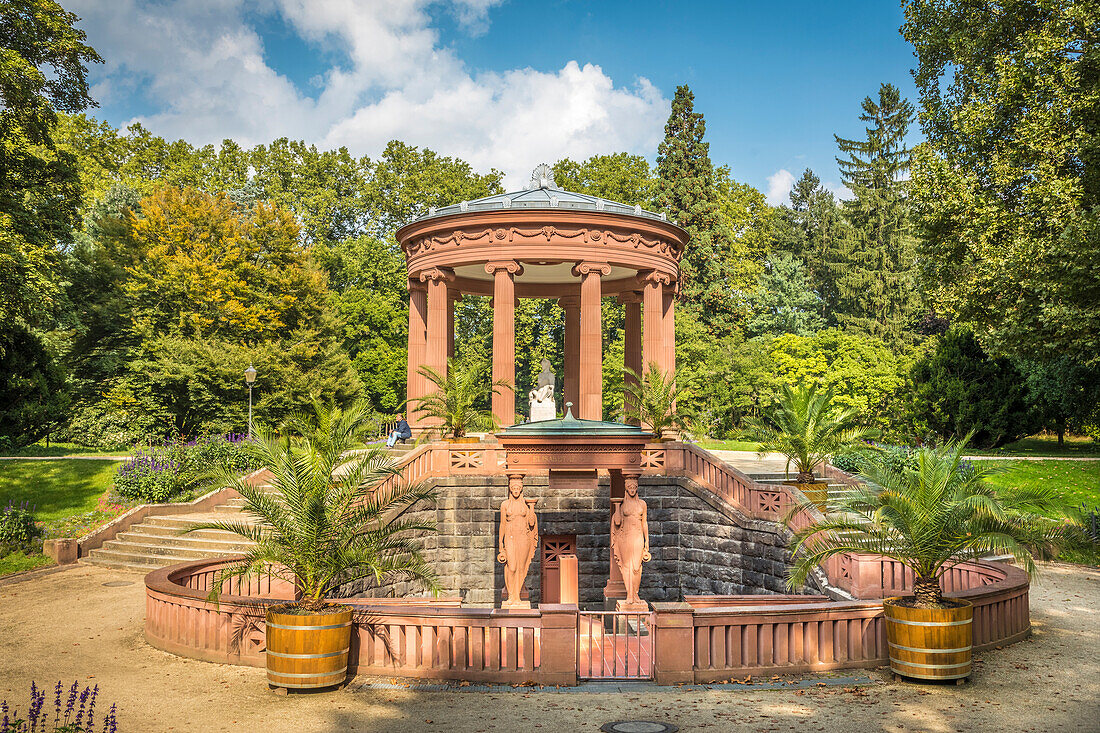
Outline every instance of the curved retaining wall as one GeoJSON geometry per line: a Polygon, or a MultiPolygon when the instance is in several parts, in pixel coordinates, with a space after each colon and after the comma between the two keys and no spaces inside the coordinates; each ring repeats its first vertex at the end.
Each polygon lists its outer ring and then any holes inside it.
{"type": "MultiPolygon", "coordinates": [[[[832,558],[821,570],[831,596],[849,595],[853,600],[795,603],[785,597],[772,606],[767,595],[749,597],[713,596],[716,605],[708,606],[704,596],[692,596],[690,602],[653,602],[654,670],[657,683],[706,682],[742,676],[880,666],[887,660],[881,598],[909,591],[913,577],[898,562],[878,556],[850,555],[832,558]]],[[[459,597],[443,598],[339,599],[357,608],[349,669],[362,674],[512,683],[575,684],[577,677],[577,606],[544,605],[524,611],[461,607],[459,597]]],[[[293,597],[288,583],[266,576],[224,588],[218,609],[205,600],[219,567],[232,559],[196,561],[154,571],[147,576],[146,639],[154,646],[176,654],[215,662],[259,666],[264,665],[264,606],[293,597]]],[[[814,508],[800,510],[782,528],[782,517],[803,498],[789,487],[759,484],[703,450],[677,442],[648,445],[642,456],[646,474],[685,477],[748,519],[779,523],[781,534],[808,525],[819,516],[814,508]]],[[[947,595],[974,602],[974,646],[979,650],[1023,639],[1030,631],[1027,576],[1020,569],[996,563],[967,561],[947,571],[941,583],[947,595]]],[[[403,478],[412,481],[459,475],[484,476],[498,474],[503,452],[494,444],[453,446],[435,444],[418,447],[403,460],[403,478]]]]}
{"type": "MultiPolygon", "coordinates": [[[[827,602],[817,598],[807,603],[795,603],[791,597],[777,597],[774,605],[764,596],[713,596],[715,606],[707,606],[707,596],[691,596],[691,603],[654,603],[655,671],[657,682],[710,682],[741,676],[872,667],[885,664],[887,656],[881,601],[827,602]]],[[[454,597],[431,599],[340,599],[357,609],[349,668],[358,674],[513,683],[571,684],[576,680],[577,607],[545,605],[522,611],[461,607],[454,597]]],[[[224,590],[218,608],[206,600],[213,577],[228,559],[196,561],[154,571],[147,576],[146,638],[152,646],[180,655],[215,662],[255,666],[264,666],[264,607],[292,596],[286,582],[264,576],[224,590]]],[[[1023,639],[1029,632],[1027,576],[1020,569],[995,563],[964,563],[949,573],[944,583],[949,595],[974,602],[974,646],[979,650],[1023,639]],[[968,581],[977,584],[961,590],[955,584],[968,581]]]]}

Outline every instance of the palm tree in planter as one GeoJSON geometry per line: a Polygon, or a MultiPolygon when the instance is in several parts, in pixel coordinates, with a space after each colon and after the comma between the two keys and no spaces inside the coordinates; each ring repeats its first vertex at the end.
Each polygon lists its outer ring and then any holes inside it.
{"type": "Polygon", "coordinates": [[[667,373],[655,362],[650,362],[644,374],[640,375],[629,367],[624,368],[624,373],[632,378],[625,381],[627,397],[624,403],[624,411],[628,420],[634,420],[648,427],[660,440],[673,431],[685,429],[690,423],[693,417],[692,413],[683,406],[683,402],[690,394],[687,388],[677,386],[675,372],[667,373]]]}
{"type": "Polygon", "coordinates": [[[395,580],[415,580],[437,593],[439,583],[420,551],[416,535],[435,530],[434,524],[410,519],[406,513],[420,502],[434,502],[435,492],[423,484],[406,484],[386,451],[376,446],[356,451],[373,426],[362,404],[345,409],[315,405],[315,414],[289,420],[281,435],[264,427],[246,449],[271,474],[267,488],[251,485],[227,470],[205,477],[208,484],[234,488],[246,502],[240,510],[254,521],[213,521],[194,525],[186,531],[213,529],[231,532],[254,542],[243,558],[219,571],[209,596],[214,603],[234,579],[267,574],[293,584],[297,601],[266,608],[267,669],[269,682],[277,687],[314,688],[341,684],[346,677],[353,609],[327,600],[339,586],[358,580],[378,584],[395,580]]]}
{"type": "MultiPolygon", "coordinates": [[[[458,362],[449,359],[446,376],[427,366],[420,368],[419,373],[435,386],[435,391],[423,397],[414,399],[415,408],[421,416],[437,421],[437,428],[442,436],[452,442],[475,442],[465,436],[468,431],[495,431],[498,426],[492,411],[478,405],[486,396],[485,364],[481,362],[458,362]]],[[[504,379],[488,383],[489,394],[499,394],[501,389],[512,390],[512,386],[504,379]]]]}
{"type": "Polygon", "coordinates": [[[945,572],[959,563],[993,554],[1010,554],[1031,576],[1036,571],[1032,553],[1040,548],[1049,548],[1060,538],[1064,524],[1041,515],[1061,514],[1063,506],[1054,491],[1047,487],[1007,490],[997,489],[987,481],[990,470],[968,465],[961,457],[968,437],[962,441],[951,442],[941,448],[919,448],[915,468],[901,466],[882,453],[862,454],[860,471],[866,482],[840,503],[840,511],[795,533],[791,549],[796,559],[787,579],[791,588],[801,587],[812,570],[832,556],[850,553],[867,553],[892,558],[913,571],[913,597],[884,598],[891,667],[896,674],[925,679],[964,679],[970,672],[973,609],[969,601],[944,598],[939,581],[945,572]]]}
{"type": "Polygon", "coordinates": [[[832,390],[820,391],[815,384],[782,387],[768,420],[749,420],[749,430],[756,433],[760,441],[759,452],[761,456],[771,452],[780,453],[787,458],[787,475],[793,462],[797,474],[792,484],[824,511],[827,501],[827,483],[817,481],[813,472],[832,455],[854,447],[863,447],[866,441],[876,435],[875,431],[857,424],[857,411],[834,403],[832,390]]]}

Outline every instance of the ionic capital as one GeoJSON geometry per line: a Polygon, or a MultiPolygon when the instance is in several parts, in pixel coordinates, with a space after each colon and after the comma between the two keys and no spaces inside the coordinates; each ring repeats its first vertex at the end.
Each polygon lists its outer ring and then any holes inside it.
{"type": "Polygon", "coordinates": [[[504,270],[514,276],[523,275],[524,269],[520,262],[513,260],[492,260],[485,263],[485,272],[491,275],[495,274],[498,270],[504,270]]]}
{"type": "Polygon", "coordinates": [[[665,272],[654,270],[643,273],[639,273],[639,280],[646,285],[653,286],[660,284],[664,286],[668,286],[673,283],[673,277],[669,274],[665,272]]]}
{"type": "Polygon", "coordinates": [[[580,306],[580,297],[576,295],[570,295],[559,298],[557,302],[559,306],[564,309],[578,309],[580,306]]]}
{"type": "Polygon", "coordinates": [[[617,296],[618,302],[625,305],[628,304],[634,304],[641,303],[643,299],[641,293],[634,291],[624,291],[617,296]]]}
{"type": "Polygon", "coordinates": [[[427,287],[423,282],[418,279],[410,276],[407,281],[407,288],[410,293],[417,292],[426,292],[427,287]]]}
{"type": "Polygon", "coordinates": [[[607,262],[589,261],[583,261],[576,264],[572,269],[573,276],[585,276],[591,274],[596,274],[604,276],[611,274],[611,266],[607,262]]]}
{"type": "Polygon", "coordinates": [[[455,276],[452,269],[435,267],[423,270],[419,273],[418,277],[421,282],[436,281],[454,282],[455,276]]]}

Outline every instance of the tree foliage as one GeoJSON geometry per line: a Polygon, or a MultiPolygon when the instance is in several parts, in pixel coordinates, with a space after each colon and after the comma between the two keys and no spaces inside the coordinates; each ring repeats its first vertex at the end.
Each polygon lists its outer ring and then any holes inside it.
{"type": "Polygon", "coordinates": [[[1050,2],[1015,0],[992,4],[936,0],[906,0],[904,35],[914,46],[918,64],[914,74],[921,101],[920,119],[927,141],[915,150],[912,187],[915,213],[923,231],[923,254],[938,308],[988,335],[997,352],[1046,359],[1068,354],[1078,363],[1095,364],[1100,353],[1100,60],[1100,14],[1094,2],[1050,2]]]}
{"type": "Polygon", "coordinates": [[[85,33],[73,27],[78,18],[51,0],[0,0],[0,323],[8,323],[12,318],[37,319],[54,307],[61,291],[56,273],[58,243],[69,239],[72,228],[77,225],[81,194],[75,159],[53,143],[58,112],[77,112],[95,104],[88,94],[85,64],[103,61],[85,41],[85,33]]]}
{"type": "Polygon", "coordinates": [[[837,304],[836,315],[839,323],[893,343],[907,340],[909,328],[919,305],[915,243],[910,231],[905,178],[909,172],[911,153],[904,142],[914,115],[913,107],[892,84],[882,84],[877,99],[864,98],[860,120],[867,124],[864,140],[834,138],[845,158],[837,158],[843,182],[853,194],[853,198],[843,204],[849,234],[836,267],[837,304]]]}
{"type": "Polygon", "coordinates": [[[702,114],[694,111],[694,95],[687,86],[679,86],[673,100],[671,113],[665,128],[665,138],[658,147],[657,166],[658,179],[657,204],[672,220],[688,231],[690,242],[681,263],[682,297],[686,307],[695,310],[703,322],[720,334],[731,333],[737,321],[738,299],[727,276],[732,248],[728,231],[722,225],[714,169],[709,156],[709,143],[704,142],[705,124],[702,114]]]}
{"type": "Polygon", "coordinates": [[[943,440],[959,439],[970,434],[975,445],[982,448],[999,447],[1032,433],[1036,427],[1025,380],[1010,360],[1004,357],[993,357],[986,353],[972,332],[963,327],[954,327],[941,338],[936,347],[913,365],[908,391],[914,423],[914,430],[918,435],[931,433],[943,440]]]}

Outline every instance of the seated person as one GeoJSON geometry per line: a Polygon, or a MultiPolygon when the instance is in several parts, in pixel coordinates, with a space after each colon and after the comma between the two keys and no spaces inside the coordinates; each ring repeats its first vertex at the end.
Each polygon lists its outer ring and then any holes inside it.
{"type": "Polygon", "coordinates": [[[387,447],[393,447],[398,440],[404,441],[412,437],[412,432],[410,427],[403,415],[399,414],[397,423],[394,430],[390,434],[387,441],[387,447]]]}

